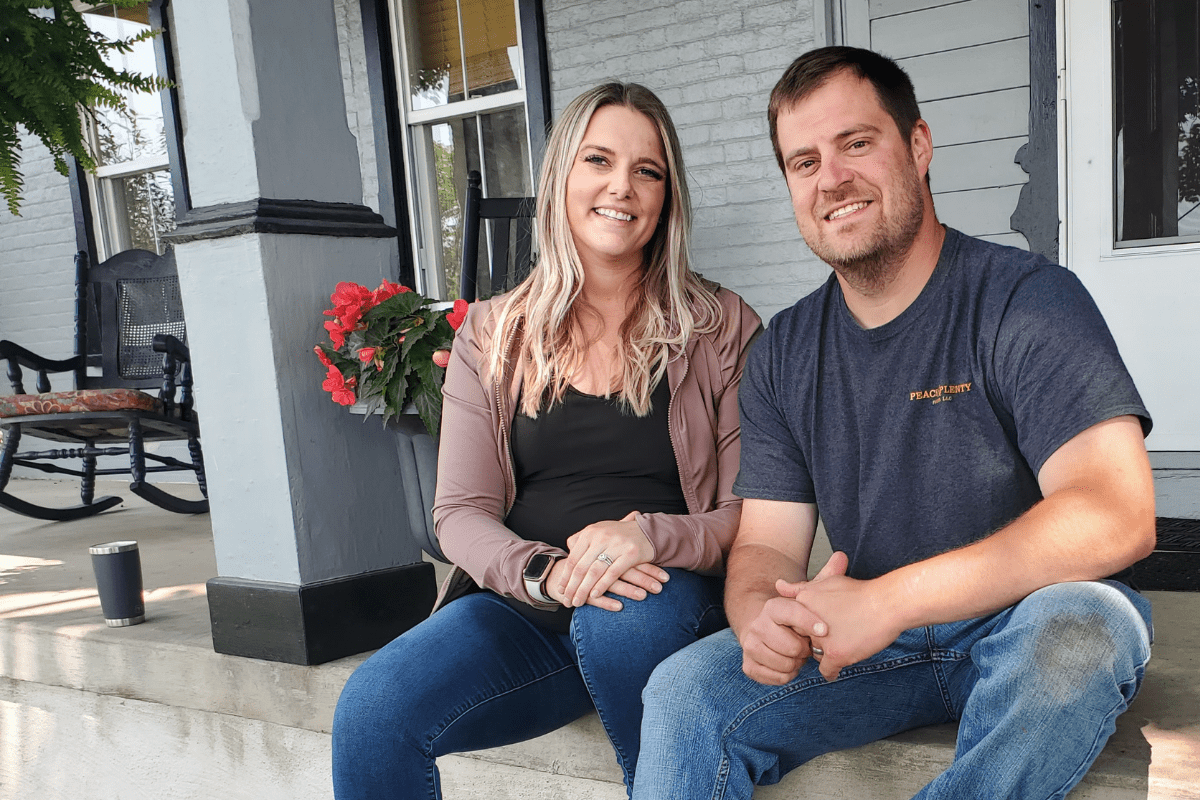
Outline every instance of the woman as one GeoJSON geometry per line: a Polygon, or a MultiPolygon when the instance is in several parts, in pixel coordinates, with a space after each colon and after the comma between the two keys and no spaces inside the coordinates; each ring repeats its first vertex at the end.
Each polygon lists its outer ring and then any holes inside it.
{"type": "Polygon", "coordinates": [[[642,85],[611,83],[589,90],[570,104],[550,136],[540,178],[537,205],[538,260],[529,278],[510,294],[473,305],[454,345],[447,374],[434,518],[442,550],[456,565],[433,615],[375,654],[354,673],[342,694],[334,720],[334,783],[338,798],[439,798],[435,756],[508,744],[541,735],[597,709],[630,789],[639,747],[642,689],[655,665],[673,652],[724,625],[719,574],[738,525],[741,502],[730,493],[740,452],[736,393],[747,346],[761,327],[757,315],[734,294],[704,284],[686,265],[690,205],[676,133],[662,102],[642,85]]]}

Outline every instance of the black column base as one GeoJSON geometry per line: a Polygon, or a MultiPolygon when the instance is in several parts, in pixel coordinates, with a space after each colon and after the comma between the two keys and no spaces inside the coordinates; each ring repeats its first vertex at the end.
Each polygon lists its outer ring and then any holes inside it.
{"type": "Polygon", "coordinates": [[[429,616],[437,592],[433,564],[418,563],[316,583],[299,585],[217,576],[206,583],[214,650],[219,653],[303,665],[314,665],[379,648],[429,616]]]}

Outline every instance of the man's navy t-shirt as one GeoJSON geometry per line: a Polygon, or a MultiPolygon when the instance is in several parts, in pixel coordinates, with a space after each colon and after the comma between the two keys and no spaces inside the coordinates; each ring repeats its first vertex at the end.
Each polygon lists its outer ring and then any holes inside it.
{"type": "Polygon", "coordinates": [[[1118,415],[1138,415],[1147,434],[1152,424],[1098,309],[1075,275],[1038,255],[977,240],[948,228],[937,267],[919,297],[893,321],[866,331],[851,317],[836,278],[774,318],[749,355],[741,386],[741,469],[733,490],[742,497],[817,504],[834,549],[848,553],[851,577],[867,579],[983,538],[1013,520],[1041,498],[1036,474],[1054,450],[1090,426],[1118,415]]]}

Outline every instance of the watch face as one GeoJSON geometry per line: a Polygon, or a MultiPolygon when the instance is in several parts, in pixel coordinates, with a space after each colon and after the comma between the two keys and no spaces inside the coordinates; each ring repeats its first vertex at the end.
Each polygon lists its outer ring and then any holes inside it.
{"type": "Polygon", "coordinates": [[[544,576],[552,561],[552,556],[548,554],[536,554],[530,561],[527,566],[524,573],[524,579],[532,581],[540,581],[544,576]]]}

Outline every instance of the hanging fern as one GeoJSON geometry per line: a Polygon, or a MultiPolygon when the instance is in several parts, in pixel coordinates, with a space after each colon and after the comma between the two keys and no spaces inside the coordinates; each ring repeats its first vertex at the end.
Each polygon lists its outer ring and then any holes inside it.
{"type": "MultiPolygon", "coordinates": [[[[135,44],[157,35],[158,30],[149,30],[127,39],[113,41],[90,29],[69,0],[0,0],[0,190],[11,213],[18,214],[24,179],[20,171],[21,150],[18,124],[40,139],[51,152],[57,172],[68,176],[67,157],[74,157],[84,169],[95,170],[95,161],[86,147],[82,115],[97,107],[123,108],[122,91],[155,93],[171,85],[165,79],[117,70],[104,61],[106,53],[129,53],[135,44]]],[[[112,5],[126,8],[138,5],[140,0],[110,0],[112,5]]]]}

